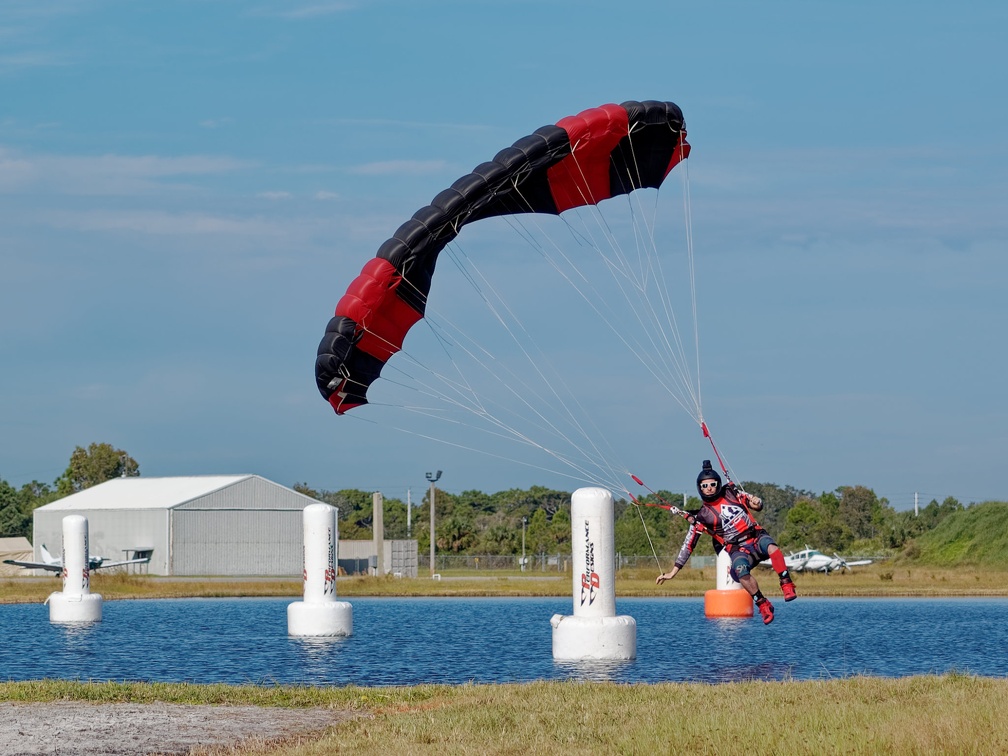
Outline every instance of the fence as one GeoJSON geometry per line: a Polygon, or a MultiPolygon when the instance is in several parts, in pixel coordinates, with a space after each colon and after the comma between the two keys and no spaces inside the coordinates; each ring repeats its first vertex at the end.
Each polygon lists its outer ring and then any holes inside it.
{"type": "MultiPolygon", "coordinates": [[[[435,554],[435,572],[454,571],[504,570],[521,571],[521,555],[479,555],[435,554]]],[[[525,572],[556,572],[563,573],[571,570],[571,554],[544,554],[527,554],[525,572]]],[[[654,555],[624,555],[616,553],[615,568],[658,568],[654,555]]],[[[686,568],[702,569],[716,565],[716,556],[693,556],[687,563],[686,568]]],[[[430,574],[430,555],[419,554],[418,559],[418,574],[430,574]]],[[[662,565],[666,570],[669,565],[662,565]]]]}

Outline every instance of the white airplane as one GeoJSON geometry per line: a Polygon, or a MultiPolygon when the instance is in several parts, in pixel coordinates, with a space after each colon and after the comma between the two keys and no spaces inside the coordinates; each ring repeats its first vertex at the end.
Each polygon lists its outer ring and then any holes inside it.
{"type": "MultiPolygon", "coordinates": [[[[817,571],[826,573],[837,570],[851,569],[851,567],[871,564],[873,560],[868,559],[849,561],[835,553],[832,557],[826,555],[819,551],[806,546],[803,550],[786,555],[784,559],[788,569],[796,572],[809,571],[817,571]]],[[[762,563],[770,567],[769,560],[762,563]]]]}
{"type": "MultiPolygon", "coordinates": [[[[18,566],[28,569],[40,569],[58,573],[62,572],[63,566],[62,559],[52,556],[43,543],[40,548],[42,562],[21,561],[12,559],[3,560],[4,563],[18,566]]],[[[91,555],[89,559],[89,570],[93,571],[99,569],[135,564],[146,564],[150,562],[151,556],[120,561],[109,561],[104,557],[91,555]]]]}

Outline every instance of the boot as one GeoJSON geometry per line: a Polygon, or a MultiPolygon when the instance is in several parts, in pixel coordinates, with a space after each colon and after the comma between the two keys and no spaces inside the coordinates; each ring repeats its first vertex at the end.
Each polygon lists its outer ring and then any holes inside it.
{"type": "Polygon", "coordinates": [[[756,604],[762,616],[764,624],[767,625],[773,621],[774,617],[774,611],[773,606],[770,601],[764,598],[760,601],[757,601],[756,604]]]}
{"type": "Polygon", "coordinates": [[[795,586],[792,579],[789,577],[781,580],[780,586],[786,602],[794,600],[797,596],[795,586]]]}

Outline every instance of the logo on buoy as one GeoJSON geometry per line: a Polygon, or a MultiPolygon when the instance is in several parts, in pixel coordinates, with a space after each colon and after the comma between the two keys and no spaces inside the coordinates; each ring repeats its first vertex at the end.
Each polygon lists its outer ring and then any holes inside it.
{"type": "Polygon", "coordinates": [[[590,605],[594,602],[597,592],[600,587],[600,578],[598,574],[595,570],[594,547],[594,543],[591,539],[589,521],[585,520],[585,567],[581,582],[581,605],[583,606],[586,601],[590,605]]]}
{"type": "Polygon", "coordinates": [[[336,573],[335,564],[336,560],[335,553],[335,544],[332,529],[328,528],[328,565],[325,571],[324,580],[324,590],[323,595],[327,595],[331,593],[335,596],[335,583],[336,573]]]}

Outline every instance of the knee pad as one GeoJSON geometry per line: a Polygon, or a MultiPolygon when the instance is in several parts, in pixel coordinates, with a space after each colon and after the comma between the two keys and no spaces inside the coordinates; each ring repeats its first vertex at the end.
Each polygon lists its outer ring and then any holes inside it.
{"type": "Polygon", "coordinates": [[[749,560],[744,556],[737,556],[732,562],[730,574],[736,582],[740,582],[740,578],[750,574],[750,567],[749,560]]]}

